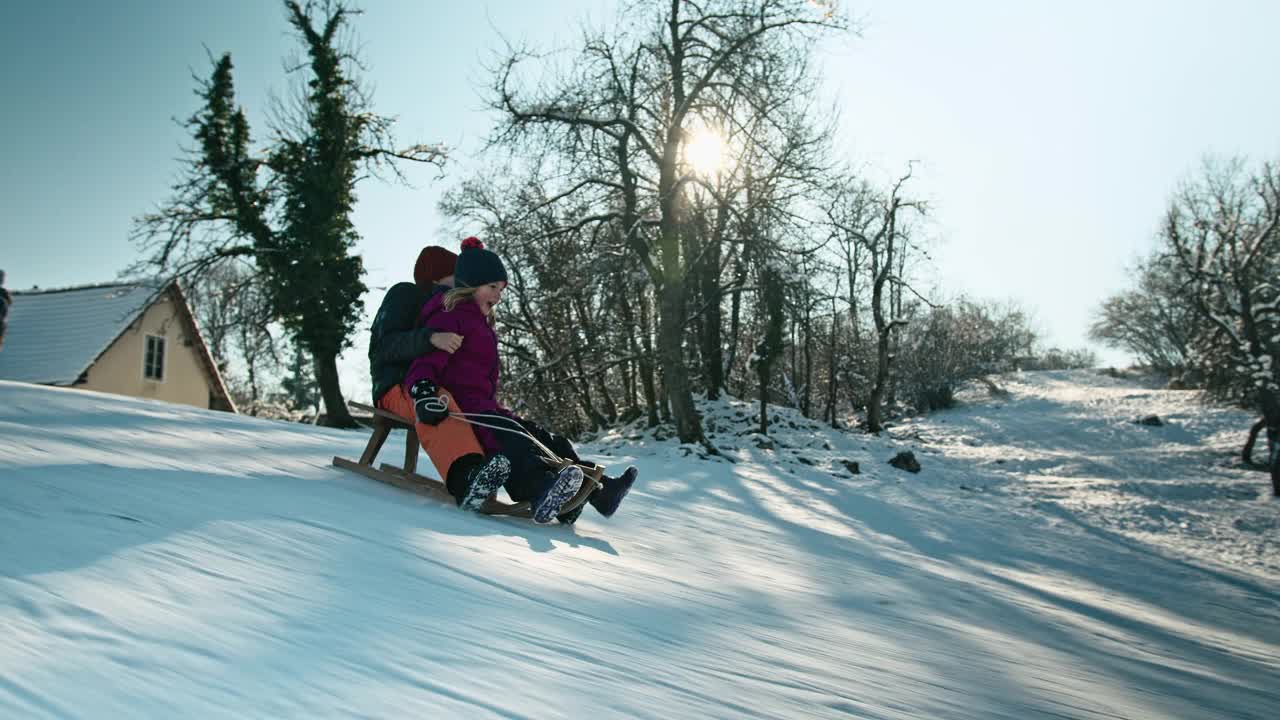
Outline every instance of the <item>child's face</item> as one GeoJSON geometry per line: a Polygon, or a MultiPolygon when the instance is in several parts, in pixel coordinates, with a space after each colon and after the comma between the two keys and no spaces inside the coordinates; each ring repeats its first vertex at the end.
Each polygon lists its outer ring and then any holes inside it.
{"type": "Polygon", "coordinates": [[[495,306],[501,302],[502,293],[506,286],[506,283],[500,281],[479,286],[474,294],[474,300],[478,304],[485,315],[491,315],[495,306]]]}

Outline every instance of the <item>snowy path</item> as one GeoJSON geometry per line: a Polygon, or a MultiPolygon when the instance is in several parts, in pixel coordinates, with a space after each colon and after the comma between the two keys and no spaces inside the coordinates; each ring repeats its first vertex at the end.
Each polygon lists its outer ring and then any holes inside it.
{"type": "MultiPolygon", "coordinates": [[[[1048,398],[1059,379],[1028,379],[1000,409],[970,406],[899,431],[937,437],[937,454],[916,444],[812,429],[787,412],[796,429],[780,428],[778,449],[737,451],[738,464],[685,459],[677,445],[612,435],[586,449],[613,466],[635,461],[642,480],[617,517],[607,522],[589,511],[574,529],[468,515],[328,467],[332,454],[358,455],[365,437],[92,394],[0,383],[0,718],[1269,718],[1280,707],[1280,591],[1273,565],[1232,555],[1250,545],[1240,540],[1223,558],[1204,555],[1206,547],[1167,528],[1161,532],[1176,543],[1168,553],[1105,510],[1123,485],[1169,482],[1189,477],[1205,451],[1147,444],[1152,463],[1143,475],[1118,475],[1124,440],[1025,434],[1042,412],[1049,422],[1076,428],[1077,404],[1048,398]],[[915,445],[926,468],[919,476],[892,470],[883,461],[904,445],[915,445]],[[984,451],[998,445],[1025,447],[1025,466],[995,463],[984,451]],[[1064,478],[1050,491],[1025,484],[1030,475],[1064,478]],[[1087,502],[1090,484],[1103,483],[1099,502],[1087,502]],[[864,474],[851,476],[839,464],[859,461],[864,474]]],[[[1273,550],[1276,506],[1256,496],[1239,496],[1262,481],[1222,470],[1190,499],[1217,525],[1231,526],[1231,514],[1245,507],[1261,530],[1237,533],[1273,550]]],[[[723,404],[712,410],[719,428],[750,405],[723,404]]],[[[1178,500],[1178,493],[1131,493],[1159,505],[1178,500]]]]}
{"type": "Polygon", "coordinates": [[[1193,392],[1157,389],[1090,373],[1058,372],[1008,376],[1000,381],[1012,392],[1012,401],[977,399],[971,406],[940,414],[910,425],[910,432],[930,442],[949,458],[969,460],[984,477],[976,481],[1038,501],[1044,511],[1097,532],[1115,532],[1188,557],[1235,566],[1251,566],[1280,581],[1280,509],[1271,499],[1266,473],[1240,468],[1238,456],[1247,429],[1255,418],[1239,410],[1201,405],[1193,392]],[[1155,414],[1166,424],[1157,428],[1138,424],[1133,420],[1155,414]]]}

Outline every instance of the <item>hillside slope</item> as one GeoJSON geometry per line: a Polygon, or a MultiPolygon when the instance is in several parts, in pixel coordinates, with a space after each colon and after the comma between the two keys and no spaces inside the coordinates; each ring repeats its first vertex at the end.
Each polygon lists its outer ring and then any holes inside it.
{"type": "Polygon", "coordinates": [[[1121,396],[1153,391],[1083,373],[1011,378],[1012,395],[899,426],[885,439],[834,432],[782,411],[773,449],[761,449],[747,432],[752,405],[730,401],[706,406],[715,441],[738,461],[698,460],[695,451],[629,427],[604,435],[584,451],[616,468],[634,461],[641,482],[612,521],[587,512],[573,528],[470,515],[334,469],[331,455],[358,456],[365,434],[311,428],[109,396],[0,382],[0,684],[0,718],[447,717],[564,718],[1265,718],[1280,704],[1280,590],[1275,562],[1277,505],[1258,495],[1263,483],[1243,471],[1212,467],[1236,418],[1188,413],[1158,435],[1128,424],[1121,396]],[[914,476],[884,464],[899,449],[914,449],[925,469],[914,476]],[[1221,554],[1197,534],[1200,524],[1233,531],[1221,554]]]}

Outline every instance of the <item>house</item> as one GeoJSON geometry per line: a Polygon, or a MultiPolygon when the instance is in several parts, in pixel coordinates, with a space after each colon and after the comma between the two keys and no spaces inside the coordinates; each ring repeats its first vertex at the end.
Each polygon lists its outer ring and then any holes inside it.
{"type": "Polygon", "coordinates": [[[14,291],[4,346],[0,351],[0,379],[78,388],[237,412],[202,336],[178,282],[143,282],[108,284],[53,290],[14,291]]]}

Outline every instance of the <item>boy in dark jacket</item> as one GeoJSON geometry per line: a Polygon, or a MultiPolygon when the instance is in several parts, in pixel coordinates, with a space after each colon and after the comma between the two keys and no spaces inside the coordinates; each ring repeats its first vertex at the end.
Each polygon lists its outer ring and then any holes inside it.
{"type": "Polygon", "coordinates": [[[430,297],[451,288],[457,255],[441,246],[427,246],[421,251],[414,268],[414,282],[397,283],[388,290],[372,324],[369,352],[374,404],[378,403],[388,390],[402,381],[414,359],[437,349],[451,353],[457,350],[462,338],[454,333],[436,333],[430,328],[416,326],[419,314],[430,297]]]}

